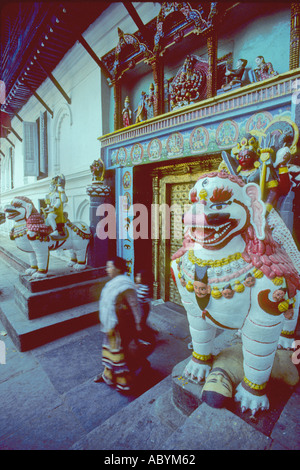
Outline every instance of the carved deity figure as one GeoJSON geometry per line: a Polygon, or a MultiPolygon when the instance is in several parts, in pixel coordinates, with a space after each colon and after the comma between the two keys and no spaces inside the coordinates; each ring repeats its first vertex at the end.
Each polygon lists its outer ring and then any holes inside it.
{"type": "Polygon", "coordinates": [[[124,107],[122,111],[123,122],[123,126],[126,127],[130,126],[132,123],[132,111],[130,107],[130,103],[128,95],[125,99],[124,106],[124,107]]]}
{"type": "Polygon", "coordinates": [[[67,220],[64,214],[64,205],[67,203],[68,199],[65,192],[65,179],[63,175],[59,175],[52,178],[51,182],[49,186],[50,192],[46,195],[45,200],[47,206],[45,210],[44,210],[46,218],[45,221],[46,225],[51,226],[53,231],[52,236],[59,236],[58,228],[58,224],[64,224],[67,220]]]}
{"type": "Polygon", "coordinates": [[[187,105],[195,102],[199,99],[200,95],[199,91],[201,86],[202,80],[202,76],[199,70],[195,69],[195,58],[188,55],[184,63],[180,74],[176,76],[172,83],[172,88],[170,98],[172,108],[187,105]]]}
{"type": "Polygon", "coordinates": [[[259,81],[267,79],[277,75],[279,74],[275,71],[274,72],[273,66],[271,62],[266,63],[264,57],[262,56],[257,56],[255,60],[256,66],[254,69],[254,73],[257,81],[259,81]]]}
{"type": "Polygon", "coordinates": [[[147,119],[147,111],[146,104],[147,96],[145,92],[143,90],[141,93],[140,100],[138,106],[135,111],[136,115],[136,123],[144,121],[147,119]]]}
{"type": "Polygon", "coordinates": [[[146,101],[147,117],[149,119],[153,117],[154,117],[154,106],[155,96],[154,85],[152,82],[149,87],[149,93],[146,98],[146,101]]]}
{"type": "Polygon", "coordinates": [[[273,152],[271,148],[260,148],[258,140],[250,134],[247,134],[236,147],[232,149],[232,155],[236,157],[236,159],[239,164],[237,172],[246,183],[253,182],[257,183],[261,189],[263,198],[266,202],[269,211],[274,205],[279,197],[279,191],[286,194],[289,190],[289,184],[282,178],[278,178],[271,159],[273,152]]]}
{"type": "Polygon", "coordinates": [[[105,168],[104,164],[101,158],[97,159],[99,160],[94,160],[92,164],[91,163],[90,168],[92,175],[92,181],[95,182],[99,182],[103,181],[104,178],[105,168]]]}
{"type": "Polygon", "coordinates": [[[242,80],[245,70],[245,68],[247,64],[247,60],[243,59],[238,59],[236,66],[236,69],[231,70],[227,68],[225,73],[226,79],[226,84],[221,87],[224,88],[229,85],[240,84],[242,84],[242,80]]]}

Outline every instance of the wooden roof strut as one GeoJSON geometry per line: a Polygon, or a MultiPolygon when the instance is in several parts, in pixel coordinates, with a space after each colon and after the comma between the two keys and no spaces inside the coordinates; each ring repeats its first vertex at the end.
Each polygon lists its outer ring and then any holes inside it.
{"type": "Polygon", "coordinates": [[[99,58],[88,43],[87,42],[82,35],[79,35],[77,39],[82,45],[94,60],[101,69],[103,72],[106,78],[113,80],[112,76],[111,75],[104,64],[99,58]]]}
{"type": "Polygon", "coordinates": [[[7,137],[5,137],[8,142],[15,148],[15,146],[13,142],[6,136],[7,137]]]}
{"type": "Polygon", "coordinates": [[[151,45],[151,40],[150,40],[148,31],[138,14],[136,10],[132,4],[132,2],[122,2],[125,7],[141,33],[144,39],[148,44],[149,45],[151,45]]]}
{"type": "Polygon", "coordinates": [[[18,139],[18,140],[22,142],[23,140],[22,139],[16,131],[11,127],[10,128],[10,129],[13,133],[18,139]]]}
{"type": "Polygon", "coordinates": [[[55,86],[63,96],[66,100],[68,104],[71,104],[71,100],[70,98],[59,83],[55,78],[52,73],[48,70],[47,69],[40,61],[36,60],[36,61],[40,67],[49,78],[55,86]]]}
{"type": "Polygon", "coordinates": [[[24,84],[32,93],[51,115],[52,118],[53,116],[53,112],[43,100],[38,94],[28,83],[24,83],[24,84]]]}

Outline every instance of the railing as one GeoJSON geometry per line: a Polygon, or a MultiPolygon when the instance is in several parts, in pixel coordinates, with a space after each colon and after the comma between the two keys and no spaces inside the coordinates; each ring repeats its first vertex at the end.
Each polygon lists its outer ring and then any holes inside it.
{"type": "Polygon", "coordinates": [[[300,92],[300,68],[298,68],[260,82],[256,82],[233,90],[202,101],[161,115],[140,123],[134,124],[130,126],[99,137],[102,147],[106,147],[140,137],[144,135],[150,135],[164,129],[170,128],[209,117],[213,115],[220,114],[263,102],[267,102],[273,99],[295,94],[295,98],[300,92]]]}

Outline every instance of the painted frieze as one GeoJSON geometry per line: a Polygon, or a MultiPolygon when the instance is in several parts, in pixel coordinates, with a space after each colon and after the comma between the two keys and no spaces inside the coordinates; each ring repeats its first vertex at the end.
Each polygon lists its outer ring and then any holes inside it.
{"type": "MultiPolygon", "coordinates": [[[[212,122],[199,125],[192,121],[187,123],[183,121],[180,132],[164,126],[159,121],[157,124],[157,130],[148,134],[142,136],[136,130],[134,141],[128,144],[123,140],[121,146],[111,146],[105,149],[106,155],[106,164],[107,168],[112,168],[120,166],[132,166],[167,160],[174,158],[180,158],[189,157],[206,153],[214,153],[229,150],[236,145],[240,138],[247,133],[251,133],[255,135],[261,134],[273,120],[279,118],[286,119],[291,119],[291,113],[288,106],[283,106],[274,112],[268,111],[259,111],[254,113],[238,116],[233,119],[225,119],[217,121],[216,116],[212,122]]],[[[180,116],[169,120],[175,125],[180,116]]]]}

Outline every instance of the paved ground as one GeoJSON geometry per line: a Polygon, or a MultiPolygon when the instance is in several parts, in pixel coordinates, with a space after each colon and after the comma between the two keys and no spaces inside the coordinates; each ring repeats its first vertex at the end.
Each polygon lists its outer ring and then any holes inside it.
{"type": "MultiPolygon", "coordinates": [[[[175,365],[186,359],[191,353],[187,346],[190,340],[186,318],[180,311],[164,304],[153,307],[150,319],[159,332],[156,348],[149,357],[151,367],[141,375],[135,391],[130,396],[123,395],[103,383],[95,384],[92,379],[102,369],[100,357],[102,337],[98,325],[86,329],[27,352],[19,352],[6,332],[4,326],[0,324],[0,389],[1,410],[0,431],[0,449],[37,449],[42,450],[91,449],[120,451],[139,450],[154,450],[168,454],[167,450],[232,449],[300,449],[299,417],[300,387],[285,392],[285,397],[274,401],[276,409],[255,422],[245,419],[235,410],[214,410],[203,403],[188,417],[177,410],[172,401],[172,371],[175,365]],[[5,364],[3,354],[5,345],[5,364]]],[[[0,288],[3,296],[12,295],[18,272],[0,259],[0,288]]],[[[218,335],[218,346],[230,345],[233,337],[218,335]]]]}
{"type": "MultiPolygon", "coordinates": [[[[142,375],[133,394],[126,396],[102,383],[94,383],[93,378],[102,370],[101,359],[102,334],[98,325],[93,326],[45,345],[27,352],[19,352],[0,322],[0,360],[0,392],[1,406],[0,435],[0,449],[67,449],[111,416],[166,377],[170,375],[174,366],[190,354],[187,344],[190,340],[186,320],[182,314],[168,310],[172,317],[160,319],[151,314],[159,331],[156,348],[150,357],[152,366],[146,375],[142,375]],[[3,358],[3,345],[5,345],[5,365],[3,358]]],[[[0,257],[0,306],[2,298],[13,297],[14,286],[19,275],[18,271],[12,268],[0,257]]],[[[54,269],[61,264],[58,260],[53,260],[52,265],[54,269]]]]}

